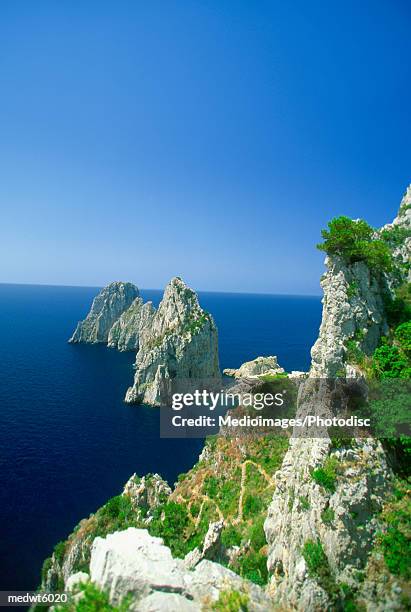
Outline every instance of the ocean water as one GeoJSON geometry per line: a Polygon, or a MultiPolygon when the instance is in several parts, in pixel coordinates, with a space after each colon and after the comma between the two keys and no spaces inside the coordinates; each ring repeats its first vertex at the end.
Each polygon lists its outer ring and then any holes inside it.
{"type": "MultiPolygon", "coordinates": [[[[133,376],[133,354],[116,352],[103,346],[69,345],[67,341],[79,319],[84,318],[97,289],[19,285],[0,285],[0,589],[31,590],[38,585],[42,561],[50,554],[55,543],[65,538],[77,523],[119,492],[131,473],[158,472],[172,484],[178,475],[192,466],[201,450],[202,440],[168,440],[159,438],[159,411],[152,408],[125,405],[122,400],[133,376]]],[[[285,369],[306,369],[309,364],[309,350],[317,335],[321,314],[320,298],[239,294],[199,293],[201,304],[213,314],[219,329],[220,361],[222,367],[237,367],[244,361],[260,355],[275,354],[285,369]]],[[[141,295],[157,304],[161,297],[160,291],[146,290],[141,295]]]]}

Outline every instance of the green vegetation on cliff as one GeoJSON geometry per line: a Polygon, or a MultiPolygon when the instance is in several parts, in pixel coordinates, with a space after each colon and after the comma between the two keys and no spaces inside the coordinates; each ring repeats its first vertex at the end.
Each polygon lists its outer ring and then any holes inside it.
{"type": "Polygon", "coordinates": [[[381,271],[390,271],[393,265],[391,251],[386,241],[375,237],[375,230],[363,220],[353,220],[345,216],[342,216],[332,219],[328,224],[328,229],[322,230],[321,234],[324,241],[316,247],[330,255],[338,255],[348,264],[360,261],[366,262],[370,269],[381,271]]]}

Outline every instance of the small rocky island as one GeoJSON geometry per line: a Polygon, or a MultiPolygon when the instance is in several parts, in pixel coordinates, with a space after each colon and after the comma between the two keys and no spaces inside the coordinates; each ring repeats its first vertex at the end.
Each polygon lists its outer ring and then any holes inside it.
{"type": "Polygon", "coordinates": [[[145,404],[160,406],[163,400],[162,394],[167,387],[167,382],[175,380],[206,380],[219,381],[221,377],[218,354],[218,334],[216,325],[211,315],[201,308],[196,293],[186,285],[181,278],[175,277],[167,285],[157,311],[151,302],[144,303],[137,288],[130,283],[114,282],[105,287],[94,299],[90,312],[84,321],[79,322],[75,331],[69,342],[74,343],[104,343],[121,351],[132,350],[137,351],[134,384],[128,389],[125,399],[126,403],[145,404]]]}

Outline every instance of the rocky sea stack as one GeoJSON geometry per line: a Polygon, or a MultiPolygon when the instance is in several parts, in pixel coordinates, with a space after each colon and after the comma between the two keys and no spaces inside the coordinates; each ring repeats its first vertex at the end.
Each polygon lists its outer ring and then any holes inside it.
{"type": "Polygon", "coordinates": [[[162,401],[162,393],[165,381],[176,379],[189,380],[220,379],[218,352],[218,339],[217,328],[211,315],[201,308],[196,293],[185,285],[181,278],[177,277],[171,280],[165,290],[163,298],[153,318],[150,326],[145,328],[141,335],[139,351],[136,358],[136,368],[134,384],[127,392],[125,400],[129,403],[146,403],[152,405],[160,405],[162,401]]]}
{"type": "Polygon", "coordinates": [[[139,295],[139,290],[133,283],[116,281],[109,284],[94,298],[90,311],[85,320],[79,322],[69,342],[74,343],[107,343],[110,331],[113,325],[126,310],[130,307],[133,302],[139,295]]]}

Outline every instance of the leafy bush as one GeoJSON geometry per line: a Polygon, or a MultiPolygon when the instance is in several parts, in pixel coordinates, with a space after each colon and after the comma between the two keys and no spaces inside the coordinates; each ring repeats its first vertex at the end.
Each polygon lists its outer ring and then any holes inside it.
{"type": "Polygon", "coordinates": [[[329,507],[328,507],[322,511],[321,516],[322,521],[326,524],[331,525],[335,518],[335,513],[333,509],[329,507]]]}
{"type": "Polygon", "coordinates": [[[309,500],[307,496],[301,496],[299,499],[301,508],[304,510],[306,510],[310,509],[310,504],[309,500]]]}
{"type": "Polygon", "coordinates": [[[385,378],[399,378],[405,376],[408,365],[407,360],[401,353],[398,347],[385,344],[383,344],[375,350],[372,359],[372,366],[373,370],[378,377],[385,378]]]}
{"type": "Polygon", "coordinates": [[[204,480],[203,489],[204,493],[210,497],[212,499],[216,498],[218,493],[219,485],[220,484],[218,478],[214,476],[209,476],[204,480]]]}
{"type": "Polygon", "coordinates": [[[347,362],[354,364],[361,364],[364,359],[364,355],[357,343],[356,339],[351,339],[346,342],[346,352],[347,362]]]}
{"type": "Polygon", "coordinates": [[[323,568],[328,568],[328,561],[323,549],[322,545],[320,541],[315,541],[310,539],[305,542],[302,551],[302,553],[307,566],[308,571],[311,576],[316,577],[325,569],[323,568]]]}
{"type": "Polygon", "coordinates": [[[233,546],[239,546],[241,543],[241,533],[232,525],[228,525],[230,526],[225,527],[221,535],[221,539],[222,545],[226,548],[230,548],[233,546]]]}
{"type": "Polygon", "coordinates": [[[384,229],[380,234],[381,239],[387,242],[392,247],[399,247],[403,245],[405,241],[411,234],[410,230],[403,226],[395,225],[388,229],[384,229]]]}
{"type": "Polygon", "coordinates": [[[406,321],[408,322],[403,323],[396,328],[395,333],[395,339],[398,343],[400,347],[408,357],[411,357],[411,321],[406,321]]]}
{"type": "Polygon", "coordinates": [[[212,605],[212,610],[219,612],[248,612],[249,595],[235,591],[225,590],[220,592],[218,600],[212,605]]]}
{"type": "Polygon", "coordinates": [[[341,256],[348,264],[358,261],[365,261],[370,268],[383,271],[389,271],[392,267],[392,258],[389,247],[384,240],[377,239],[373,239],[374,231],[372,227],[362,220],[352,220],[344,215],[331,220],[328,224],[328,230],[326,229],[321,232],[324,242],[316,246],[328,254],[341,256]]]}
{"type": "Polygon", "coordinates": [[[386,533],[380,534],[378,543],[383,553],[385,562],[390,572],[405,579],[411,579],[411,499],[409,486],[411,482],[398,480],[397,479],[392,499],[385,507],[381,515],[382,520],[386,523],[386,533]]]}
{"type": "Polygon", "coordinates": [[[190,524],[187,507],[176,502],[169,502],[164,505],[157,508],[154,514],[154,517],[149,530],[151,535],[162,537],[166,545],[171,549],[173,556],[184,557],[189,550],[187,543],[188,538],[187,529],[190,524]]]}
{"type": "Polygon", "coordinates": [[[397,527],[389,527],[386,533],[380,537],[381,546],[384,555],[384,559],[388,568],[392,574],[401,576],[407,579],[411,577],[411,540],[404,535],[397,527]]]}
{"type": "Polygon", "coordinates": [[[331,456],[326,459],[326,460],[322,468],[318,468],[312,471],[311,476],[314,481],[325,489],[330,492],[334,492],[337,475],[337,471],[338,461],[335,457],[331,456]]]}
{"type": "Polygon", "coordinates": [[[89,582],[82,585],[78,588],[74,590],[81,595],[78,599],[74,599],[66,604],[56,607],[56,612],[93,612],[97,611],[102,612],[125,612],[129,609],[130,603],[130,598],[126,596],[119,606],[112,606],[109,602],[108,596],[105,592],[98,589],[93,583],[89,582]]]}
{"type": "Polygon", "coordinates": [[[243,507],[243,511],[245,518],[247,518],[260,512],[263,506],[262,502],[260,498],[252,495],[247,495],[245,499],[243,507]]]}
{"type": "Polygon", "coordinates": [[[263,525],[264,525],[265,516],[262,516],[254,522],[250,529],[249,533],[249,537],[251,545],[254,550],[259,551],[266,543],[266,539],[263,525]]]}
{"type": "Polygon", "coordinates": [[[61,564],[64,558],[64,556],[66,548],[66,542],[63,541],[59,541],[55,546],[53,552],[55,557],[57,561],[61,564]]]}
{"type": "Polygon", "coordinates": [[[389,325],[395,327],[404,322],[411,320],[411,283],[405,283],[396,290],[394,300],[389,296],[385,296],[385,308],[389,325]]]}
{"type": "Polygon", "coordinates": [[[239,572],[241,576],[250,580],[256,584],[263,586],[267,583],[268,578],[267,561],[266,556],[259,552],[252,550],[239,559],[239,572]]]}

